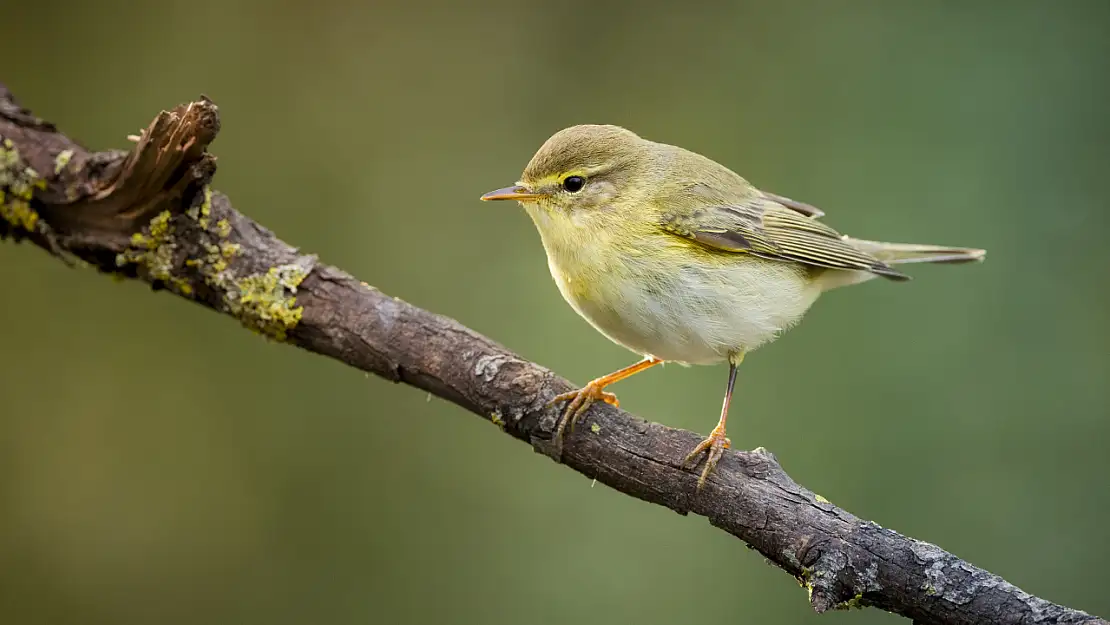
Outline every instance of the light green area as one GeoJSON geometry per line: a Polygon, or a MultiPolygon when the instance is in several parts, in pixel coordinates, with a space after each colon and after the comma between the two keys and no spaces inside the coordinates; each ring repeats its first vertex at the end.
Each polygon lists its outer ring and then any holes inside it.
{"type": "Polygon", "coordinates": [[[847,601],[836,605],[836,609],[841,610],[861,609],[865,607],[863,600],[862,594],[857,594],[847,601]]]}
{"type": "Polygon", "coordinates": [[[307,275],[305,269],[297,265],[291,264],[271,268],[264,274],[251,274],[234,282],[238,295],[237,299],[233,296],[231,303],[231,311],[253,329],[280,341],[285,339],[287,331],[293,329],[301,319],[303,308],[296,305],[296,298],[290,293],[295,293],[297,287],[307,275]]]}
{"type": "MultiPolygon", "coordinates": [[[[673,3],[273,3],[251,0],[144,5],[105,3],[20,3],[4,13],[0,79],[28,106],[85,145],[119,149],[159,111],[204,93],[221,107],[216,188],[275,233],[388,294],[453,317],[580,384],[638,359],[603,339],[561,301],[532,226],[514,206],[478,202],[479,194],[515,182],[531,153],[556,129],[577,122],[610,122],[717,157],[769,190],[818,205],[843,232],[866,238],[986,247],[984,265],[912,267],[909,284],[876,282],[827,295],[800,326],[744,361],[728,431],[734,448],[767,447],[799,482],[863,518],[940,545],[1037,594],[1110,617],[1103,542],[1110,470],[1110,290],[1106,169],[1110,159],[1110,4],[1100,0],[991,2],[673,3]]],[[[0,245],[0,621],[15,623],[214,625],[481,623],[485,625],[752,623],[771,625],[905,623],[875,608],[814,616],[794,581],[708,522],[628,499],[565,469],[449,403],[245,332],[236,322],[140,284],[69,268],[31,245],[0,245]]],[[[614,386],[623,407],[654,421],[707,433],[716,421],[727,369],[667,365],[614,386]]],[[[281,326],[296,315],[295,272],[255,275],[251,300],[281,326]]],[[[214,238],[196,267],[217,276],[229,266],[218,219],[197,209],[214,238]]]]}
{"type": "Polygon", "coordinates": [[[59,152],[55,158],[54,173],[56,175],[60,174],[68,165],[75,151],[67,149],[59,152]]]}
{"type": "Polygon", "coordinates": [[[173,216],[167,209],[155,216],[144,230],[133,234],[130,243],[131,247],[116,256],[116,264],[120,267],[133,263],[141,266],[151,279],[160,281],[181,294],[188,296],[193,293],[193,286],[185,279],[175,274],[177,268],[173,262],[177,245],[174,236],[173,216]]]}
{"type": "Polygon", "coordinates": [[[120,267],[130,264],[139,265],[145,274],[187,297],[193,295],[194,287],[188,278],[188,269],[198,272],[205,284],[216,292],[220,298],[219,306],[241,321],[247,328],[278,341],[285,341],[288,332],[298,325],[304,308],[296,305],[296,290],[308,273],[306,266],[289,264],[269,268],[264,272],[240,275],[227,262],[240,254],[241,245],[226,240],[232,229],[227,219],[219,219],[213,232],[211,227],[212,190],[206,186],[203,191],[203,199],[184,213],[196,223],[189,227],[198,226],[217,242],[204,242],[206,252],[202,257],[185,259],[182,267],[176,257],[178,243],[175,239],[174,220],[168,210],[155,216],[143,230],[132,235],[129,249],[118,255],[116,261],[120,267]]]}
{"type": "Polygon", "coordinates": [[[26,165],[20,156],[18,147],[14,145],[10,138],[0,137],[0,217],[16,228],[31,232],[35,230],[40,215],[30,206],[34,190],[43,188],[44,180],[34,169],[26,165]]]}

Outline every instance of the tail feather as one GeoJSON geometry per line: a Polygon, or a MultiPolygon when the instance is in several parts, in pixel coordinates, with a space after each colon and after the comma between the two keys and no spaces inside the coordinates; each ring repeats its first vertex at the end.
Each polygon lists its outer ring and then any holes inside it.
{"type": "Polygon", "coordinates": [[[980,249],[917,244],[890,243],[857,239],[845,236],[844,240],[864,252],[889,265],[917,263],[946,263],[955,264],[960,263],[979,262],[985,260],[986,250],[980,249]]]}

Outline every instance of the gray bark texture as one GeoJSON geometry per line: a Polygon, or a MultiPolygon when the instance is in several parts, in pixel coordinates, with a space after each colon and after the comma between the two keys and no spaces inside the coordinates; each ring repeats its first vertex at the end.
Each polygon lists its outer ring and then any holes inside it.
{"type": "Polygon", "coordinates": [[[697,473],[681,468],[682,457],[702,438],[697,434],[651,423],[609,405],[595,404],[559,450],[550,442],[558,410],[545,408],[549,399],[573,386],[566,380],[452,320],[394,298],[293,247],[233,208],[227,197],[210,189],[216,160],[207,150],[219,130],[218,108],[206,97],[159,114],[128,151],[91,152],[18,105],[7,88],[0,84],[0,238],[29,242],[68,263],[135,279],[230,316],[259,333],[394,381],[426,390],[500,426],[503,431],[557,461],[624,494],[686,514],[704,515],[713,525],[737,537],[806,588],[815,611],[873,606],[925,624],[1108,623],[1103,619],[1038,598],[940,548],[858,518],[794,482],[768,451],[728,451],[702,491],[696,492],[697,473]]]}

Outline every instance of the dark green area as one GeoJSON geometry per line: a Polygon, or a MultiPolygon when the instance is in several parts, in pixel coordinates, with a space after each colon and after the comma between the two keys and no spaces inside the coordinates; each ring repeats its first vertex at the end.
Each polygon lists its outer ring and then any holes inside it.
{"type": "MultiPolygon", "coordinates": [[[[985,265],[912,267],[913,283],[878,282],[831,293],[783,340],[750,356],[741,370],[729,433],[737,447],[768,447],[799,482],[865,518],[939,545],[1047,599],[1110,616],[1105,574],[1110,430],[1110,312],[1107,175],[1110,159],[1110,5],[1102,1],[735,3],[729,8],[585,2],[415,3],[296,2],[82,3],[55,0],[4,9],[0,77],[26,105],[92,148],[120,148],[160,110],[206,93],[222,108],[215,187],[279,235],[392,295],[451,316],[581,383],[636,360],[589,329],[559,298],[531,222],[514,206],[479,203],[479,194],[513,182],[540,143],[563,125],[611,122],[722,160],[768,190],[820,206],[840,231],[864,238],[986,247],[985,265]]],[[[481,419],[425,394],[259,338],[234,321],[132,283],[69,268],[28,245],[0,244],[0,621],[24,624],[573,623],[901,623],[874,609],[813,616],[803,587],[709,524],[616,494],[533,453],[481,419]]],[[[723,368],[660,368],[614,387],[625,407],[648,418],[706,433],[714,424],[727,371],[723,368]]]]}

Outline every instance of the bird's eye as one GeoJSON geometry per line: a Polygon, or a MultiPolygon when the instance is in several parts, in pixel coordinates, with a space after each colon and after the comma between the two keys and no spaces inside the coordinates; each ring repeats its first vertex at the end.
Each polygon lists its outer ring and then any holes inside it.
{"type": "Polygon", "coordinates": [[[566,191],[573,193],[580,191],[584,186],[586,182],[585,178],[578,176],[569,176],[563,180],[563,186],[566,191]]]}

